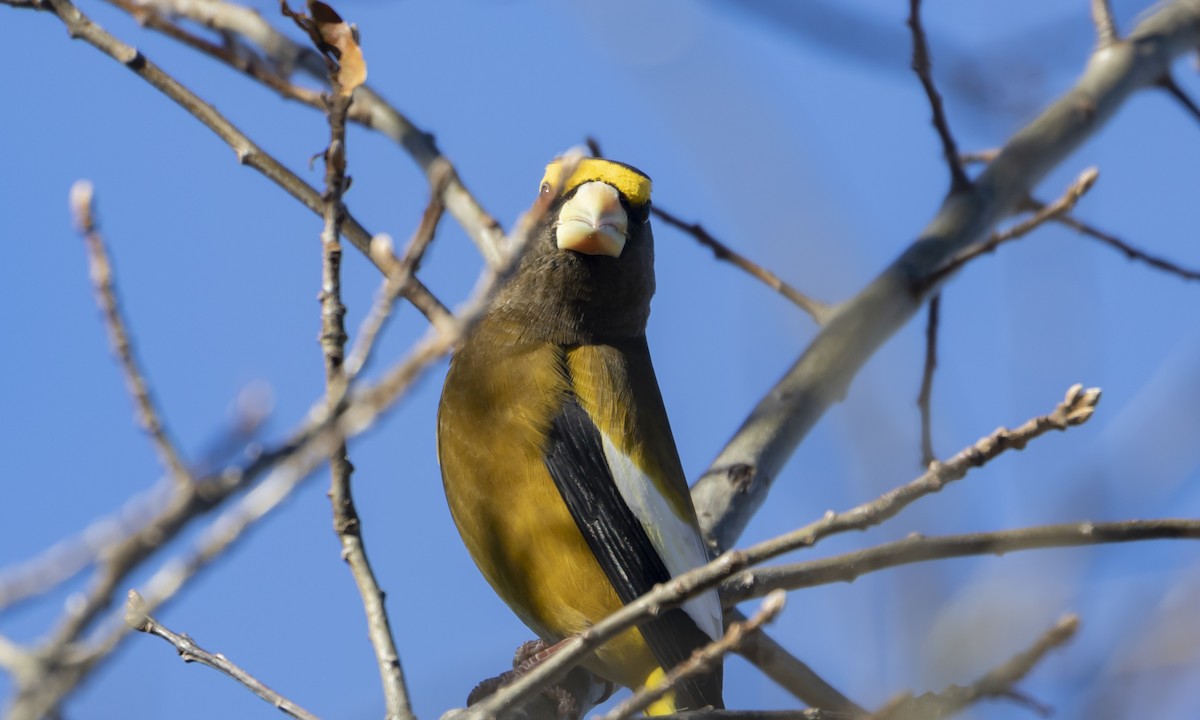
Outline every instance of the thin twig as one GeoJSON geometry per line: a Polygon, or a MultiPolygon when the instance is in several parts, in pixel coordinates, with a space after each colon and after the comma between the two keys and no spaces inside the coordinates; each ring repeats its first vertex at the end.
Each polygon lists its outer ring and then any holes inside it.
{"type": "MultiPolygon", "coordinates": [[[[366,617],[368,633],[380,674],[388,720],[410,720],[413,716],[402,665],[395,642],[382,590],[370,564],[359,517],[353,500],[351,478],[354,468],[348,456],[344,439],[333,450],[329,458],[331,479],[329,493],[332,509],[332,524],[341,546],[341,556],[348,565],[361,599],[366,617]]],[[[347,186],[346,169],[346,117],[351,102],[350,91],[343,91],[335,68],[330,70],[330,82],[335,90],[327,100],[327,114],[331,139],[325,153],[324,226],[321,235],[322,256],[321,319],[320,343],[325,364],[327,395],[331,413],[346,393],[348,379],[344,370],[346,335],[344,324],[346,309],[341,297],[341,263],[342,251],[339,239],[345,212],[342,199],[347,186]]]]}
{"type": "Polygon", "coordinates": [[[74,577],[98,561],[104,553],[147,525],[151,518],[165,506],[174,490],[173,480],[158,483],[126,500],[121,507],[110,515],[97,519],[72,536],[64,538],[27,561],[5,569],[0,576],[0,612],[6,611],[29,599],[37,597],[74,577]]]}
{"type": "MultiPolygon", "coordinates": [[[[112,5],[126,12],[143,26],[159,32],[184,45],[225,63],[276,92],[282,97],[302,103],[316,109],[324,110],[323,96],[321,92],[294,84],[274,69],[284,64],[267,62],[247,50],[244,44],[228,41],[223,44],[217,44],[186,30],[151,4],[126,0],[106,0],[112,5]]],[[[360,108],[351,108],[351,120],[358,116],[360,121],[369,121],[369,115],[360,108]]],[[[191,3],[198,9],[207,7],[209,3],[191,3]]]]}
{"type": "Polygon", "coordinates": [[[721,585],[721,600],[728,608],[744,601],[763,596],[777,589],[796,590],[838,582],[851,582],[867,574],[908,564],[971,556],[999,555],[1026,550],[1076,547],[1117,543],[1171,539],[1200,540],[1200,519],[1158,519],[1108,522],[1079,522],[988,532],[932,537],[917,535],[865,549],[816,560],[744,571],[721,585]]]}
{"type": "Polygon", "coordinates": [[[913,47],[911,68],[915,71],[928,99],[932,112],[932,122],[942,143],[944,156],[951,176],[950,195],[969,189],[971,183],[963,168],[959,158],[959,153],[945,114],[942,97],[938,91],[932,77],[931,64],[927,41],[921,21],[920,12],[921,0],[910,0],[910,13],[907,22],[912,34],[913,47]]]}
{"type": "Polygon", "coordinates": [[[1170,74],[1166,74],[1158,82],[1159,86],[1168,91],[1171,96],[1178,101],[1193,118],[1200,120],[1200,107],[1192,99],[1178,84],[1170,74]]]}
{"type": "Polygon", "coordinates": [[[162,638],[175,647],[181,659],[186,663],[196,662],[214,669],[232,678],[288,716],[300,720],[318,720],[316,716],[267,686],[252,675],[219,653],[215,654],[203,649],[185,634],[175,633],[146,612],[144,600],[136,591],[131,590],[128,595],[125,613],[126,621],[132,629],[162,638]]]}
{"type": "MultiPolygon", "coordinates": [[[[1061,214],[1051,218],[1056,222],[1073,229],[1080,233],[1110,246],[1123,253],[1128,259],[1143,262],[1157,269],[1177,276],[1185,280],[1200,280],[1200,270],[1185,268],[1167,259],[1154,255],[1135,247],[1115,236],[1101,230],[1068,214],[1061,214]]],[[[1030,205],[1038,210],[1045,207],[1043,203],[1033,200],[1030,205]]]]}
{"type": "Polygon", "coordinates": [[[827,513],[825,517],[793,531],[742,550],[727,551],[710,563],[678,576],[637,599],[578,635],[564,640],[554,654],[521,678],[467,709],[448,713],[449,720],[489,720],[499,717],[533,693],[554,682],[608,640],[633,625],[719,583],[737,572],[787,552],[813,546],[820,540],[831,535],[871,527],[893,517],[910,504],[962,478],[973,468],[980,467],[1006,451],[1023,449],[1028,442],[1052,430],[1063,430],[1090,420],[1100,397],[1100,391],[1076,385],[1068,390],[1064,399],[1051,413],[1034,418],[1012,430],[1000,428],[943,463],[933,463],[924,474],[874,500],[841,513],[827,513]]]}
{"type": "Polygon", "coordinates": [[[76,226],[82,237],[87,251],[90,277],[95,290],[96,300],[102,312],[111,346],[125,377],[126,385],[136,410],[137,423],[149,436],[162,464],[177,484],[192,484],[193,478],[178,449],[167,430],[160,411],[155,402],[148,383],[138,363],[116,293],[111,262],[95,220],[93,185],[89,180],[76,181],[70,191],[70,205],[76,226]]]}
{"type": "Polygon", "coordinates": [[[917,402],[920,413],[921,429],[921,466],[926,467],[936,460],[932,440],[931,415],[931,402],[932,386],[937,364],[937,348],[940,316],[941,292],[932,297],[929,304],[926,332],[926,351],[921,384],[917,402]]]}
{"type": "MultiPolygon", "coordinates": [[[[287,444],[273,451],[274,457],[255,462],[244,468],[232,468],[222,473],[240,487],[262,478],[239,502],[224,512],[211,523],[189,553],[182,558],[168,561],[146,581],[144,595],[151,612],[174,597],[192,578],[241,539],[247,530],[280,505],[296,488],[325,462],[339,444],[369,427],[390,405],[351,400],[341,407],[340,414],[329,416],[302,430],[299,441],[287,444]],[[354,423],[347,422],[346,416],[355,413],[354,423]]],[[[445,355],[453,343],[450,338],[438,341],[436,336],[420,344],[390,371],[388,375],[404,378],[397,383],[409,387],[422,370],[445,355]]],[[[403,393],[398,390],[389,396],[394,403],[403,393]]]]}
{"type": "MultiPolygon", "coordinates": [[[[69,580],[87,568],[106,559],[113,549],[130,542],[132,537],[143,530],[171,504],[176,485],[169,477],[125,501],[120,508],[109,515],[96,519],[72,536],[64,538],[27,561],[0,571],[0,614],[69,580]]],[[[192,467],[192,476],[210,478],[214,470],[236,454],[244,451],[269,416],[271,403],[268,389],[258,384],[252,384],[239,393],[234,403],[236,412],[231,426],[220,431],[210,447],[192,467]]]]}
{"type": "Polygon", "coordinates": [[[345,210],[342,199],[346,186],[345,116],[350,102],[349,97],[335,92],[329,98],[328,118],[331,131],[331,140],[325,152],[325,190],[323,196],[323,228],[321,233],[322,265],[321,289],[319,294],[321,325],[319,340],[325,363],[327,390],[332,395],[342,395],[344,348],[347,338],[344,323],[346,308],[341,299],[340,285],[342,249],[339,238],[345,210]]]}
{"type": "Polygon", "coordinates": [[[1059,199],[1049,205],[1043,206],[1028,218],[1003,231],[995,233],[986,241],[961,253],[947,261],[943,266],[930,273],[925,282],[932,286],[939,284],[943,279],[956,272],[969,262],[985,254],[993,252],[1002,244],[1021,238],[1048,221],[1068,214],[1086,192],[1090,190],[1098,178],[1098,170],[1094,167],[1084,170],[1059,199]]]}
{"type": "Polygon", "coordinates": [[[1016,693],[1012,687],[1023,678],[1052,650],[1064,644],[1072,638],[1078,629],[1079,621],[1075,615],[1066,615],[1039,638],[1029,649],[1015,655],[1005,663],[989,672],[968,687],[953,686],[940,693],[934,694],[930,693],[915,697],[903,696],[891,702],[881,711],[871,716],[871,720],[924,720],[951,716],[981,699],[991,697],[1009,698],[1031,707],[1039,707],[1016,693]]]}
{"type": "Polygon", "coordinates": [[[898,514],[901,510],[922,497],[941,490],[945,485],[963,478],[970,469],[980,467],[1006,451],[1023,449],[1028,442],[1052,430],[1062,431],[1085,422],[1091,417],[1102,394],[1098,388],[1086,389],[1077,384],[1068,389],[1064,398],[1051,413],[1034,418],[1013,429],[1000,428],[944,462],[933,462],[922,475],[873,501],[841,513],[829,513],[821,520],[743,551],[734,551],[738,555],[748,556],[752,565],[789,551],[814,545],[821,539],[830,535],[874,526],[898,514]]]}
{"type": "Polygon", "coordinates": [[[345,364],[345,371],[348,382],[352,382],[367,365],[381,331],[408,283],[418,269],[426,251],[431,243],[444,210],[441,198],[443,184],[449,180],[451,168],[443,163],[434,181],[434,187],[429,201],[418,226],[409,242],[402,259],[397,259],[393,254],[390,237],[381,234],[372,239],[371,253],[376,264],[384,269],[385,278],[368,315],[361,325],[345,364]]]}
{"type": "MultiPolygon", "coordinates": [[[[275,509],[327,459],[337,445],[369,428],[375,420],[402,396],[424,369],[447,353],[470,318],[464,317],[463,322],[452,325],[448,335],[431,329],[428,337],[390,370],[380,384],[387,384],[387,398],[382,398],[370,387],[344,403],[338,403],[336,414],[330,414],[324,401],[314,407],[307,422],[284,443],[263,453],[244,465],[226,468],[216,476],[220,481],[208,494],[219,491],[231,493],[258,482],[235,504],[219,515],[204,531],[189,553],[165,563],[145,582],[143,594],[147,612],[154,612],[172,599],[197,574],[226,552],[243,537],[246,531],[275,509]]],[[[74,664],[91,663],[115,649],[123,637],[123,631],[118,628],[95,646],[90,654],[77,659],[74,664]]],[[[492,292],[492,286],[484,285],[483,292],[492,292]]]]}
{"type": "MultiPolygon", "coordinates": [[[[741,646],[736,652],[784,689],[807,705],[856,717],[868,714],[865,710],[844,695],[802,661],[796,657],[763,630],[746,638],[741,646]]],[[[728,615],[735,621],[744,621],[747,617],[735,607],[729,605],[728,615]]]]}
{"type": "Polygon", "coordinates": [[[1091,15],[1096,29],[1098,42],[1097,49],[1104,49],[1120,41],[1111,5],[1109,0],[1091,0],[1091,15]]]}
{"type": "Polygon", "coordinates": [[[113,591],[129,572],[176,534],[190,519],[210,507],[205,489],[191,477],[167,437],[142,375],[134,359],[123,320],[120,315],[113,288],[112,271],[100,235],[95,229],[91,184],[77,183],[72,190],[71,205],[88,248],[92,278],[105,313],[113,344],[125,370],[135,402],[146,419],[145,424],[161,453],[171,458],[170,464],[180,466],[183,476],[175,475],[174,490],[163,509],[144,527],[105,550],[103,561],[83,602],[73,605],[51,637],[48,655],[52,660],[70,643],[77,639],[97,615],[111,604],[113,591]]]}
{"type": "MultiPolygon", "coordinates": [[[[712,251],[715,258],[729,263],[762,282],[803,310],[819,325],[823,324],[834,310],[830,306],[809,297],[794,288],[771,271],[752,261],[721,242],[698,223],[689,223],[654,204],[651,209],[652,214],[672,226],[690,235],[698,242],[712,251]]],[[[605,157],[599,142],[594,136],[588,136],[585,140],[586,146],[593,157],[605,157]]]]}
{"type": "Polygon", "coordinates": [[[701,225],[697,223],[688,223],[656,205],[652,207],[652,214],[669,224],[683,231],[712,251],[715,258],[729,263],[756,278],[805,311],[819,326],[825,322],[833,311],[832,307],[809,297],[781,279],[773,272],[750,260],[718,240],[701,225]]]}
{"type": "Polygon", "coordinates": [[[602,716],[599,720],[623,720],[645,709],[673,690],[686,679],[708,671],[723,660],[724,656],[739,649],[747,637],[755,635],[762,626],[773,621],[783,609],[787,594],[781,591],[766,597],[759,611],[748,620],[731,623],[722,637],[697,650],[687,659],[668,671],[660,685],[640,688],[630,697],[602,716]]]}
{"type": "Polygon", "coordinates": [[[192,519],[206,512],[228,496],[231,490],[213,488],[211,483],[202,482],[187,488],[178,487],[167,504],[146,526],[105,551],[104,559],[82,602],[69,606],[61,623],[50,636],[48,655],[53,656],[62,652],[68,644],[78,639],[96,617],[111,605],[114,591],[127,576],[166,543],[175,537],[192,519]]]}
{"type": "MultiPolygon", "coordinates": [[[[103,550],[103,559],[82,602],[70,605],[59,624],[38,652],[44,668],[36,682],[20,686],[10,711],[11,720],[38,719],[51,709],[119,643],[120,634],[94,645],[90,652],[80,652],[76,646],[83,633],[113,602],[115,589],[136,569],[198,517],[214,509],[277,461],[277,457],[265,456],[251,464],[250,472],[224,472],[218,476],[202,480],[191,486],[176,485],[166,505],[141,528],[103,550]]],[[[282,450],[279,455],[285,455],[292,450],[282,450]]]]}

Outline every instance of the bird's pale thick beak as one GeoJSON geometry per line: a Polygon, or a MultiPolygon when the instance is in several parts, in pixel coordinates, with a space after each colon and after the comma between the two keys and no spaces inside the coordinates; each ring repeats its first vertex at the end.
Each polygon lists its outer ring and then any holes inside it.
{"type": "Polygon", "coordinates": [[[593,255],[620,256],[628,236],[628,219],[617,191],[608,184],[596,180],[580,185],[576,192],[561,208],[556,228],[557,248],[593,255]]]}

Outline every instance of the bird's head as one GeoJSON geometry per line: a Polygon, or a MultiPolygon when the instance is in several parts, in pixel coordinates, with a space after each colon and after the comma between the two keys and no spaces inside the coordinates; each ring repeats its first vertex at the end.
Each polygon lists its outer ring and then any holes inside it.
{"type": "Polygon", "coordinates": [[[518,317],[533,337],[567,344],[635,337],[644,333],[655,285],[653,271],[653,240],[649,221],[651,182],[648,176],[633,167],[605,159],[586,158],[574,163],[569,177],[562,177],[571,164],[558,159],[549,164],[541,184],[540,193],[556,193],[540,225],[535,230],[518,270],[497,297],[494,309],[510,317],[518,317]]]}

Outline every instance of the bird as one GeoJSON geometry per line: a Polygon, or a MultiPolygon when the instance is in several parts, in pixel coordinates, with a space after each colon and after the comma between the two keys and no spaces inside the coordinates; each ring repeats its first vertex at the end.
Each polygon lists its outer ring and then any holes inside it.
{"type": "MultiPolygon", "coordinates": [[[[645,330],[655,289],[650,177],[632,166],[603,158],[556,159],[547,166],[539,192],[549,205],[512,274],[452,356],[438,408],[437,447],[448,508],[472,559],[494,590],[530,629],[551,646],[584,630],[661,583],[709,561],[649,353],[645,330]]],[[[723,634],[722,608],[714,588],[602,644],[584,666],[607,681],[634,688],[662,684],[665,672],[723,634]]],[[[646,710],[651,715],[723,706],[720,662],[712,670],[680,683],[646,710]]]]}

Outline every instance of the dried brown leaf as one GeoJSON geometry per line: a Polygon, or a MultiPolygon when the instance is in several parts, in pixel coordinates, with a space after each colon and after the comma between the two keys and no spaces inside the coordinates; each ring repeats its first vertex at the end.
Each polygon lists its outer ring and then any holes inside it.
{"type": "Polygon", "coordinates": [[[336,91],[343,96],[350,96],[355,89],[365,82],[367,70],[355,29],[349,24],[330,6],[318,0],[308,0],[308,15],[294,11],[289,7],[286,0],[280,0],[281,12],[292,20],[308,34],[315,47],[322,53],[330,67],[331,75],[336,91]]]}
{"type": "Polygon", "coordinates": [[[340,17],[332,7],[318,0],[309,0],[308,7],[322,41],[330,50],[338,62],[337,79],[337,91],[344,96],[350,96],[355,89],[365,82],[367,71],[365,61],[354,29],[340,17]]]}

